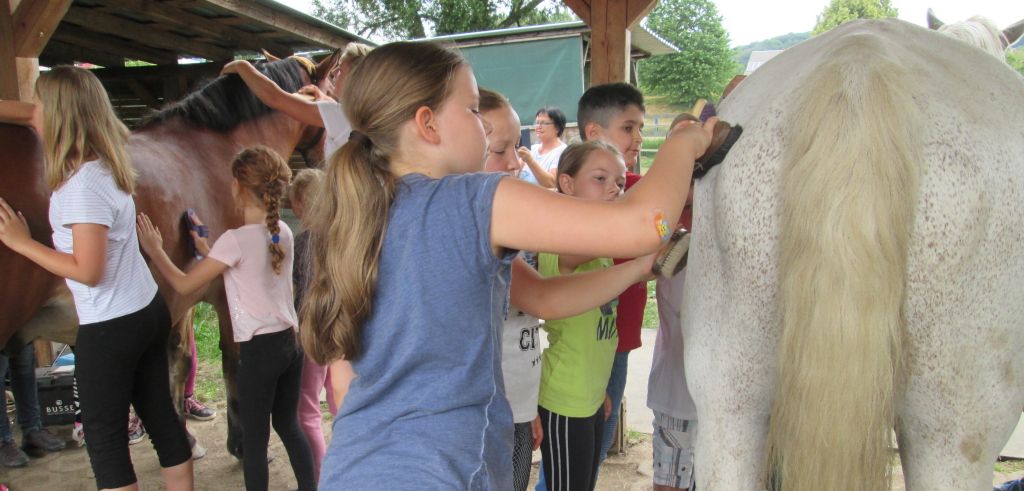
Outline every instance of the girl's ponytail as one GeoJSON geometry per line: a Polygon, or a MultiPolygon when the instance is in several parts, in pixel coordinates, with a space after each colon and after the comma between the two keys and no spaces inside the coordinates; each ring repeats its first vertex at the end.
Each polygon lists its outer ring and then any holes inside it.
{"type": "Polygon", "coordinates": [[[388,214],[396,193],[396,178],[390,170],[390,158],[398,153],[402,129],[421,106],[436,111],[451,92],[455,74],[466,62],[457,51],[431,43],[398,42],[376,48],[354,67],[346,83],[340,102],[354,130],[349,140],[329,158],[323,188],[309,208],[307,223],[312,233],[313,276],[300,313],[300,334],[306,354],[321,366],[339,359],[358,360],[361,350],[360,331],[373,312],[372,300],[376,290],[378,267],[387,227],[388,214]]]}
{"type": "Polygon", "coordinates": [[[285,252],[280,242],[280,204],[290,178],[291,172],[284,160],[274,151],[264,146],[255,146],[239,152],[232,164],[232,175],[238,180],[240,185],[251,192],[253,197],[261,203],[266,213],[266,223],[271,235],[269,247],[271,258],[271,264],[275,273],[280,275],[285,257],[285,252]]]}

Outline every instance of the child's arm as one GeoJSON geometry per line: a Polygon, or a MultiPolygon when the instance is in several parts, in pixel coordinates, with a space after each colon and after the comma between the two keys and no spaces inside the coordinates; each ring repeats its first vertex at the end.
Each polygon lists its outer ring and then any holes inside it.
{"type": "Polygon", "coordinates": [[[638,282],[653,279],[650,272],[656,253],[640,259],[595,271],[544,278],[521,258],[516,258],[513,262],[512,282],[510,288],[510,303],[529,314],[542,319],[560,319],[578,315],[598,307],[615,298],[631,285],[638,282]]]}
{"type": "MultiPolygon", "coordinates": [[[[151,262],[177,293],[187,295],[196,291],[205,286],[224,271],[228,267],[224,263],[208,257],[203,260],[187,274],[183,273],[170,259],[162,248],[163,240],[158,228],[152,224],[149,218],[141,212],[137,219],[137,228],[139,243],[142,248],[151,259],[151,262]]],[[[206,254],[209,250],[205,243],[205,239],[200,238],[195,241],[200,252],[206,254]]]]}
{"type": "Polygon", "coordinates": [[[105,270],[109,227],[93,223],[79,223],[71,225],[73,244],[73,253],[69,254],[58,251],[32,239],[26,220],[20,212],[16,212],[0,197],[0,241],[12,250],[24,256],[55,275],[94,287],[101,281],[105,270]]]}
{"type": "Polygon", "coordinates": [[[537,180],[539,185],[551,189],[556,188],[556,180],[554,172],[544,170],[537,161],[533,157],[529,147],[522,146],[517,149],[517,153],[530,169],[537,180]]]}
{"type": "Polygon", "coordinates": [[[27,126],[33,125],[33,119],[35,108],[35,104],[12,100],[0,100],[0,123],[14,124],[18,125],[27,126]]]}
{"type": "Polygon", "coordinates": [[[335,407],[340,408],[347,393],[350,383],[356,376],[349,361],[342,359],[331,363],[330,368],[330,375],[333,392],[335,407]]]}
{"type": "Polygon", "coordinates": [[[682,211],[695,160],[708,148],[717,118],[712,118],[704,125],[687,123],[676,127],[663,144],[646,176],[620,199],[612,203],[578,199],[547,191],[515,179],[502,179],[495,192],[491,222],[491,243],[496,254],[504,247],[523,250],[604,257],[635,257],[653,252],[671,235],[672,225],[668,220],[675,220],[682,211]],[[531,220],[522,220],[522,216],[530,216],[531,220]]]}
{"type": "Polygon", "coordinates": [[[227,64],[222,70],[221,75],[232,73],[238,74],[258,98],[269,107],[278,110],[303,123],[320,127],[324,127],[324,123],[319,111],[315,102],[302,95],[289,93],[280,88],[276,83],[261,73],[246,60],[237,60],[227,64]]]}

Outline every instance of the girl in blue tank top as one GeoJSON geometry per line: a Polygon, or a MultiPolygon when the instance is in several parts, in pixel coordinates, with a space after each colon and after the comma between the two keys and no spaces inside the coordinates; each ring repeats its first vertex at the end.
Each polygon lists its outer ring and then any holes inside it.
{"type": "Polygon", "coordinates": [[[501,366],[502,320],[507,304],[512,259],[518,250],[611,257],[633,257],[654,251],[668,237],[666,217],[680,214],[695,159],[706,150],[714,124],[681,126],[667,139],[649,173],[657,178],[641,180],[622,200],[608,203],[577,200],[501,174],[482,173],[490,125],[480,118],[478,89],[470,67],[457,51],[436,44],[399,42],[375,49],[352,72],[340,100],[355,131],[330,160],[319,201],[309,212],[314,273],[300,317],[303,346],[317,364],[331,363],[335,395],[343,395],[320,476],[320,490],[511,489],[513,417],[504,393],[501,366]]]}

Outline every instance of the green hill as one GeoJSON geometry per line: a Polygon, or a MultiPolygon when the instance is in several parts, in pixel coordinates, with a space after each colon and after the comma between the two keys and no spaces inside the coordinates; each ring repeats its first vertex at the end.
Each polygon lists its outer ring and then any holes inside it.
{"type": "Polygon", "coordinates": [[[809,31],[802,33],[791,33],[774,37],[769,39],[734,48],[734,54],[733,58],[745,69],[751,54],[753,51],[786,49],[812,37],[809,31]]]}

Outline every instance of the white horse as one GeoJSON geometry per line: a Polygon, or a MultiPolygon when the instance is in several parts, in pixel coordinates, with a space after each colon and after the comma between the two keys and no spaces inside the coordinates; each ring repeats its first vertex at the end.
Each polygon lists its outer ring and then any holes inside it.
{"type": "MultiPolygon", "coordinates": [[[[718,109],[722,119],[746,129],[723,163],[696,182],[693,238],[682,312],[686,371],[700,422],[695,447],[696,490],[889,491],[891,484],[891,434],[895,427],[908,490],[991,490],[993,464],[1019,419],[1024,402],[1024,131],[1024,78],[1002,61],[966,43],[899,20],[854,21],[786,50],[743,81],[718,109]]],[[[1020,23],[1005,38],[1019,38],[1020,23]]]]}

